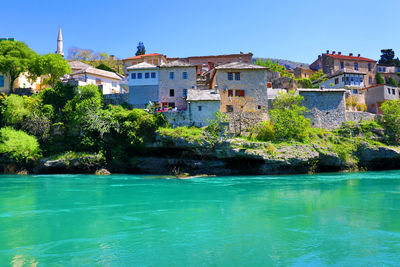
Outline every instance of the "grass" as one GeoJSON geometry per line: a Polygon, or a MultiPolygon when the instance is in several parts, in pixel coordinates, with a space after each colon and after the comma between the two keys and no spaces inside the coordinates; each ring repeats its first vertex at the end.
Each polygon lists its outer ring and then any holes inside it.
{"type": "Polygon", "coordinates": [[[195,142],[202,143],[204,139],[204,134],[203,129],[194,127],[189,127],[183,126],[185,127],[169,128],[159,128],[158,132],[160,136],[164,136],[178,139],[181,138],[189,142],[195,142]]]}

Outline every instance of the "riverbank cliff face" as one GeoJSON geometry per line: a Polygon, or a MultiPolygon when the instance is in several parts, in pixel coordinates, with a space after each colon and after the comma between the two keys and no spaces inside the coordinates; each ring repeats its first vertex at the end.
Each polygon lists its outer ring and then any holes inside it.
{"type": "Polygon", "coordinates": [[[343,171],[400,169],[400,148],[394,147],[372,145],[366,142],[362,142],[356,146],[349,157],[349,152],[338,151],[334,152],[330,148],[315,144],[284,143],[276,144],[265,142],[253,142],[238,138],[212,144],[205,141],[188,141],[182,138],[163,137],[159,136],[155,142],[147,145],[136,156],[128,158],[117,166],[109,164],[97,157],[76,158],[72,160],[49,160],[43,159],[32,168],[29,172],[40,173],[94,173],[97,169],[105,168],[114,173],[140,173],[174,175],[185,173],[192,175],[204,174],[213,175],[260,175],[343,171]]]}

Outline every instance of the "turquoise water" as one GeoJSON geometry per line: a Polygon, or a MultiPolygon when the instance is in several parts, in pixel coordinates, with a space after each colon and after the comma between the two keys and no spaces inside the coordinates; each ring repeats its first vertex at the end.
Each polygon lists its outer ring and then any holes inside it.
{"type": "Polygon", "coordinates": [[[282,176],[219,177],[186,180],[164,179],[150,176],[116,175],[105,177],[80,175],[28,176],[0,176],[0,266],[139,266],[319,266],[324,265],[347,266],[400,266],[400,171],[364,173],[282,176]]]}

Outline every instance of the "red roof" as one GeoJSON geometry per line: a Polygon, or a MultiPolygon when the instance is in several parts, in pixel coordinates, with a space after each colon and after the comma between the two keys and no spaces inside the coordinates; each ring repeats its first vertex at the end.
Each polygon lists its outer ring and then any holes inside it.
{"type": "Polygon", "coordinates": [[[124,59],[123,60],[139,59],[144,57],[157,56],[163,56],[162,54],[154,53],[149,53],[151,54],[146,54],[132,57],[124,59]]]}
{"type": "Polygon", "coordinates": [[[376,62],[376,60],[371,59],[363,57],[355,56],[350,56],[335,54],[325,54],[327,53],[323,54],[324,55],[339,59],[357,60],[360,61],[367,61],[376,62]]]}

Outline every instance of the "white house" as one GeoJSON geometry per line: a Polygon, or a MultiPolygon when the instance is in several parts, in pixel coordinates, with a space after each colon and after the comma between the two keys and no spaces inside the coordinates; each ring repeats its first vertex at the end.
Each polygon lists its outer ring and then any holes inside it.
{"type": "Polygon", "coordinates": [[[119,83],[123,76],[116,73],[98,69],[91,67],[87,67],[89,68],[82,69],[72,73],[69,75],[68,82],[76,82],[77,86],[82,86],[92,84],[99,86],[99,88],[102,88],[103,94],[111,94],[122,93],[119,83]]]}
{"type": "MultiPolygon", "coordinates": [[[[27,72],[23,73],[14,81],[13,88],[31,88],[35,90],[39,90],[40,88],[41,78],[39,77],[35,80],[33,81],[28,78],[29,73],[27,72]]],[[[0,93],[9,93],[10,91],[10,79],[8,75],[6,74],[0,73],[0,93]]]]}
{"type": "Polygon", "coordinates": [[[213,120],[215,117],[215,113],[220,110],[220,94],[215,90],[204,90],[190,89],[188,91],[187,100],[188,108],[186,111],[188,115],[190,123],[196,126],[201,127],[208,125],[210,120],[213,120]]]}
{"type": "Polygon", "coordinates": [[[342,88],[351,89],[352,94],[358,94],[359,90],[363,88],[364,88],[364,77],[366,73],[351,69],[347,69],[345,68],[335,72],[335,73],[329,76],[328,75],[328,80],[320,84],[321,87],[327,88],[338,89],[342,88]]]}

